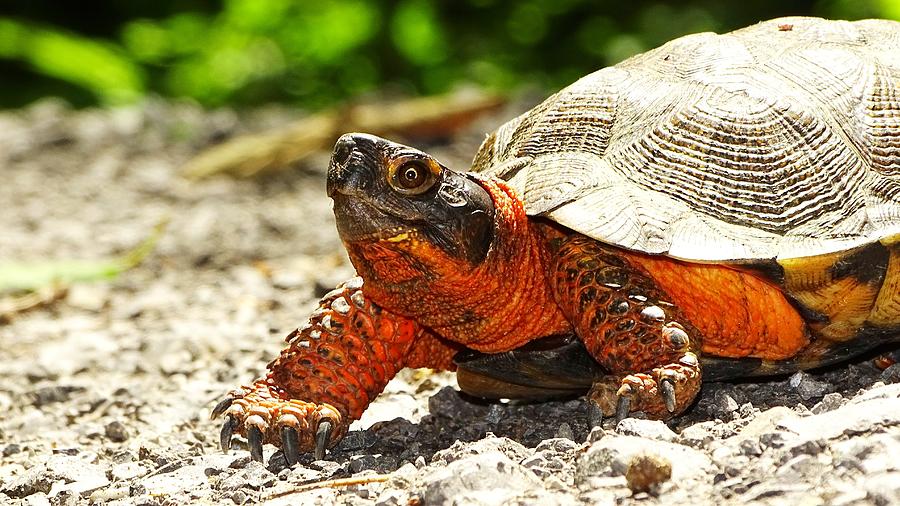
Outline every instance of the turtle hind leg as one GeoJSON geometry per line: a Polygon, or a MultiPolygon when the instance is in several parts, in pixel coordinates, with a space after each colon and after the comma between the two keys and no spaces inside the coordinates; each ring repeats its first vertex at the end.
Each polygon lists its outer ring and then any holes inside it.
{"type": "Polygon", "coordinates": [[[574,235],[562,241],[554,250],[554,273],[551,281],[558,302],[590,354],[610,373],[595,380],[589,395],[592,423],[597,423],[598,416],[622,418],[632,411],[641,411],[654,418],[667,419],[684,411],[699,393],[702,376],[697,354],[701,345],[699,332],[686,321],[677,306],[667,302],[665,294],[646,273],[626,261],[620,251],[583,236],[574,235]]]}

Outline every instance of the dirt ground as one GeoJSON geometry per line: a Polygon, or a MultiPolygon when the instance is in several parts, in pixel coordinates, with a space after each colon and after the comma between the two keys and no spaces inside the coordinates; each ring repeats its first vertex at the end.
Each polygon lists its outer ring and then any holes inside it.
{"type": "MultiPolygon", "coordinates": [[[[630,418],[589,432],[585,407],[579,400],[527,405],[475,403],[458,395],[451,375],[408,370],[397,377],[325,462],[307,457],[290,469],[274,446],[265,447],[265,465],[251,462],[245,447],[223,454],[217,447],[219,423],[209,419],[210,410],[227,390],[256,378],[324,292],[353,274],[334,230],[330,204],[324,191],[327,151],[302,167],[245,182],[222,178],[191,182],[179,177],[178,166],[204,147],[239,133],[285,124],[294,113],[271,109],[240,116],[228,111],[205,113],[190,105],[150,102],[126,109],[75,111],[48,100],[21,111],[0,113],[0,261],[64,258],[99,259],[123,253],[142,241],[161,220],[170,220],[165,233],[147,261],[112,281],[72,285],[62,300],[0,322],[0,498],[2,504],[355,504],[401,505],[412,504],[900,504],[900,365],[880,371],[867,359],[824,371],[762,381],[707,385],[692,411],[670,424],[630,418]]],[[[464,168],[485,132],[506,118],[502,115],[480,122],[453,142],[429,148],[450,166],[464,168]]]]}

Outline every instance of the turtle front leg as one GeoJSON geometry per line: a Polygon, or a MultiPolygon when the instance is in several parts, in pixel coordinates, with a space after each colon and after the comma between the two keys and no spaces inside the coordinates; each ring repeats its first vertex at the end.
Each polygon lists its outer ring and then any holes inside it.
{"type": "Polygon", "coordinates": [[[289,464],[296,462],[300,453],[314,451],[317,459],[323,458],[326,447],[331,448],[344,436],[351,422],[359,418],[365,409],[400,369],[410,367],[452,368],[452,357],[458,350],[412,320],[382,309],[363,294],[361,278],[354,278],[324,296],[306,324],[287,336],[288,345],[275,360],[269,363],[266,376],[232,391],[213,409],[212,417],[225,416],[220,438],[221,447],[226,451],[230,448],[233,434],[247,436],[252,459],[262,461],[262,445],[267,442],[281,447],[289,464]]]}
{"type": "Polygon", "coordinates": [[[648,274],[628,262],[626,253],[583,236],[575,235],[558,241],[555,249],[552,282],[557,300],[591,355],[611,373],[597,379],[588,395],[592,423],[598,425],[603,416],[615,416],[619,421],[632,411],[641,411],[654,418],[667,419],[684,411],[693,401],[700,389],[702,375],[698,357],[700,346],[699,333],[685,320],[676,306],[665,301],[666,297],[648,274]]]}

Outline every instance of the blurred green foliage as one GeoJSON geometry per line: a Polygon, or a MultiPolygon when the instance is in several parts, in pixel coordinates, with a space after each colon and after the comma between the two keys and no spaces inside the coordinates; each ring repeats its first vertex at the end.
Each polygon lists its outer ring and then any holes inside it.
{"type": "Polygon", "coordinates": [[[0,107],[17,107],[45,95],[60,95],[77,105],[112,104],[131,102],[149,93],[194,99],[207,106],[234,105],[245,106],[278,101],[316,108],[368,92],[388,90],[429,94],[445,91],[461,83],[472,83],[496,91],[509,91],[526,83],[553,90],[591,71],[685,34],[700,31],[725,31],[782,15],[809,15],[849,19],[880,17],[900,20],[900,0],[690,0],[681,2],[589,0],[293,0],[166,0],[102,1],[74,4],[37,0],[6,0],[0,11],[0,107]]]}

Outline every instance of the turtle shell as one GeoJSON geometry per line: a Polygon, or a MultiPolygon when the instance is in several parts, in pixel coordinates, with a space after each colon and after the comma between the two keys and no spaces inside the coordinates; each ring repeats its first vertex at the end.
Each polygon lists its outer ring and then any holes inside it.
{"type": "Polygon", "coordinates": [[[703,33],[686,36],[584,77],[526,113],[506,123],[484,141],[471,170],[506,179],[522,198],[529,215],[543,216],[603,242],[646,253],[663,254],[690,261],[751,263],[765,259],[791,259],[846,251],[879,241],[887,243],[900,233],[900,22],[877,20],[849,22],[796,17],[772,20],[726,34],[703,33]]]}

